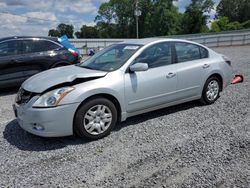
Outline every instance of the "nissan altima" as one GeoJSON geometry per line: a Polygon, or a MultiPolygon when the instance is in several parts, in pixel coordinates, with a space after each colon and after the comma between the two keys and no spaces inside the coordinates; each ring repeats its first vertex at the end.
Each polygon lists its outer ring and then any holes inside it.
{"type": "Polygon", "coordinates": [[[15,103],[13,106],[15,114],[20,125],[23,129],[33,134],[45,137],[54,137],[71,135],[75,133],[81,137],[87,139],[98,139],[108,135],[119,121],[124,121],[129,117],[193,100],[199,100],[206,104],[212,104],[218,99],[221,91],[230,84],[232,77],[232,72],[231,61],[226,57],[202,45],[184,40],[151,38],[149,39],[132,39],[125,42],[112,45],[102,50],[80,64],[57,68],[42,72],[30,78],[23,83],[16,97],[15,103]]]}

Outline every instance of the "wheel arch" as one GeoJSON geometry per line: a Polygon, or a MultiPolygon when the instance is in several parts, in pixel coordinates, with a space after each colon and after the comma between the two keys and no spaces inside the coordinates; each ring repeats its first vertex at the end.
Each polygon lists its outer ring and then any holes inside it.
{"type": "Polygon", "coordinates": [[[74,116],[74,120],[75,118],[75,116],[80,107],[86,103],[86,102],[95,98],[99,98],[100,97],[105,98],[111,101],[115,106],[117,110],[118,117],[116,118],[118,118],[118,122],[122,121],[121,120],[121,111],[122,113],[121,105],[117,98],[113,95],[106,93],[98,93],[100,94],[95,94],[88,97],[81,102],[78,106],[76,110],[74,116]]]}

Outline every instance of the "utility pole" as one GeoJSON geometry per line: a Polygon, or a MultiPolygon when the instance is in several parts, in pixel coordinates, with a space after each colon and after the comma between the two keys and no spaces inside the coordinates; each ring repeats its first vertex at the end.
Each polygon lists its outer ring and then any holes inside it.
{"type": "Polygon", "coordinates": [[[139,5],[138,7],[139,0],[135,0],[135,10],[134,14],[136,18],[136,38],[139,38],[139,28],[138,21],[140,14],[141,16],[141,11],[139,9],[139,5]]]}

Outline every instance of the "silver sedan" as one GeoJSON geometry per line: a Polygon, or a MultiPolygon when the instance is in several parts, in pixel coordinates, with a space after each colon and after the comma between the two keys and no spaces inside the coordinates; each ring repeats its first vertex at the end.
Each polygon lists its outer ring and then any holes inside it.
{"type": "Polygon", "coordinates": [[[232,77],[232,69],[230,60],[226,57],[206,47],[196,43],[184,40],[170,39],[159,39],[154,38],[150,39],[126,40],[126,42],[115,44],[106,48],[80,64],[64,67],[52,69],[38,74],[25,81],[18,92],[15,103],[13,106],[17,119],[21,127],[27,131],[33,134],[45,137],[66,136],[71,135],[75,133],[81,137],[87,139],[99,139],[109,134],[118,121],[124,121],[129,117],[193,100],[200,100],[206,104],[212,104],[218,99],[221,91],[230,84],[232,77]]]}

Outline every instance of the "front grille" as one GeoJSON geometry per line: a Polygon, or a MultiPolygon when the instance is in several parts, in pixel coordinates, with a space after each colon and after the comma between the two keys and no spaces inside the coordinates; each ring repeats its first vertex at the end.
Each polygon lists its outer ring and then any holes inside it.
{"type": "Polygon", "coordinates": [[[16,99],[16,103],[20,105],[20,104],[24,104],[29,102],[29,101],[34,95],[34,93],[27,91],[22,88],[20,88],[17,94],[16,99]]]}

